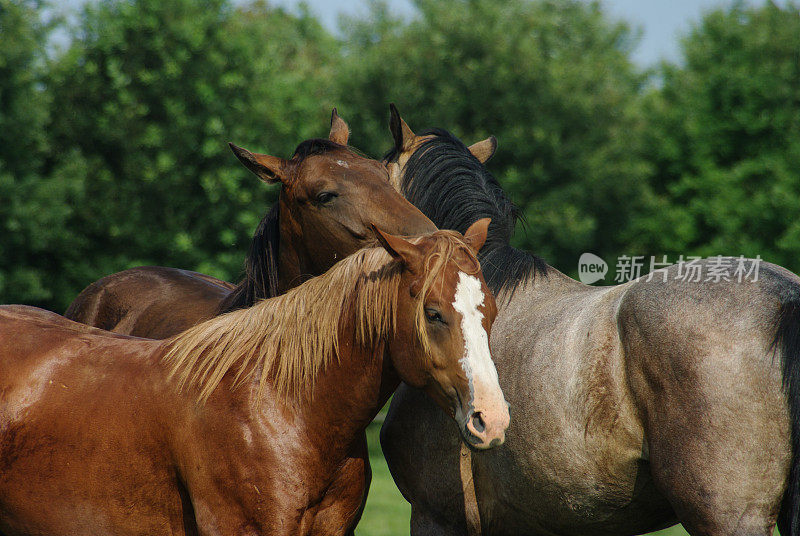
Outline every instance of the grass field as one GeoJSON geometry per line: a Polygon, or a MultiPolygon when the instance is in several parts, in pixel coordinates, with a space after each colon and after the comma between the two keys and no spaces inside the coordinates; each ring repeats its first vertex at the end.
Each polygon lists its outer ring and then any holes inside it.
{"type": "Polygon", "coordinates": [[[371,464],[373,475],[368,498],[364,513],[356,531],[356,536],[392,536],[409,534],[410,505],[405,500],[397,489],[392,479],[380,448],[379,439],[380,423],[374,422],[368,427],[367,434],[371,464]]]}
{"type": "MultiPolygon", "coordinates": [[[[367,432],[373,477],[368,499],[362,519],[356,530],[356,536],[388,536],[409,535],[410,507],[399,492],[393,482],[379,445],[379,437],[380,423],[374,422],[369,427],[367,432]]],[[[659,536],[687,536],[686,531],[679,525],[651,534],[659,536]]]]}

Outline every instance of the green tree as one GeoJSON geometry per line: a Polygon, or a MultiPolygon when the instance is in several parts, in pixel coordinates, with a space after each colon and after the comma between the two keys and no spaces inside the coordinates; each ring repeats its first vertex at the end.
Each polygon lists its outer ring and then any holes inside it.
{"type": "Polygon", "coordinates": [[[105,0],[85,6],[67,52],[57,60],[50,74],[54,109],[50,126],[53,170],[61,170],[63,162],[83,162],[74,167],[83,194],[65,224],[78,243],[60,256],[64,288],[47,303],[62,310],[84,285],[106,274],[136,265],[157,264],[198,270],[227,279],[238,278],[251,233],[277,191],[266,187],[241,167],[226,145],[229,140],[255,150],[288,157],[299,140],[324,134],[332,103],[331,91],[337,47],[335,42],[307,12],[296,17],[260,2],[237,9],[224,0],[105,0]]]}
{"type": "Polygon", "coordinates": [[[20,1],[0,0],[0,90],[0,160],[8,173],[29,174],[39,171],[47,144],[45,126],[48,116],[48,95],[41,87],[46,68],[46,43],[51,27],[42,20],[43,2],[31,0],[20,1]]]}
{"type": "Polygon", "coordinates": [[[708,13],[683,41],[683,66],[665,65],[661,68],[662,85],[649,94],[645,108],[648,122],[644,156],[654,165],[651,182],[659,210],[642,216],[637,223],[637,240],[651,249],[670,253],[758,255],[796,271],[800,270],[800,131],[800,9],[791,2],[782,7],[770,2],[756,8],[740,3],[728,9],[708,13]]]}
{"type": "Polygon", "coordinates": [[[598,3],[515,0],[500,3],[490,0],[458,0],[454,2],[416,0],[418,14],[409,23],[392,19],[383,3],[373,3],[369,17],[346,24],[345,75],[340,78],[342,110],[348,114],[356,132],[367,132],[369,153],[385,151],[391,143],[387,131],[387,102],[395,102],[413,129],[436,126],[447,128],[469,143],[493,134],[499,139],[499,150],[488,166],[522,210],[528,223],[527,233],[517,233],[517,244],[537,252],[560,269],[575,271],[579,254],[586,250],[613,256],[625,250],[629,221],[651,199],[645,179],[648,168],[636,149],[643,125],[635,104],[644,78],[630,62],[629,53],[635,37],[625,24],[608,20],[598,3]]]}
{"type": "Polygon", "coordinates": [[[64,225],[72,210],[70,201],[80,189],[80,184],[64,179],[61,169],[48,174],[48,154],[50,150],[47,126],[50,115],[50,95],[47,85],[47,41],[55,22],[43,23],[44,3],[36,1],[0,0],[0,303],[46,304],[50,302],[59,283],[60,253],[75,244],[64,225]]]}

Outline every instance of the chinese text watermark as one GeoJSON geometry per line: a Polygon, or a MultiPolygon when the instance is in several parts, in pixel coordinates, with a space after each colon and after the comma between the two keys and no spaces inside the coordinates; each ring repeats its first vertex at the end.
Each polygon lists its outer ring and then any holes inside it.
{"type": "MultiPolygon", "coordinates": [[[[646,281],[658,280],[665,282],[672,280],[697,283],[704,282],[717,283],[724,282],[758,282],[761,258],[750,259],[743,256],[735,257],[717,256],[705,258],[681,255],[673,261],[666,255],[648,257],[621,255],[616,262],[613,281],[617,283],[625,283],[644,276],[646,281]]],[[[580,281],[585,284],[592,284],[605,278],[609,270],[608,264],[601,258],[591,253],[584,253],[579,257],[578,272],[580,281]]]]}

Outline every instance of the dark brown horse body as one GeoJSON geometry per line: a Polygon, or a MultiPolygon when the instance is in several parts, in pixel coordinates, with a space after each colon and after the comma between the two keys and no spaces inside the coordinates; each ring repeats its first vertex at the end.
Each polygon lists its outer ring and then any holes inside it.
{"type": "Polygon", "coordinates": [[[220,311],[220,306],[236,289],[235,285],[197,272],[157,266],[145,266],[122,271],[103,278],[93,283],[83,291],[70,306],[64,315],[69,319],[121,334],[130,334],[155,339],[168,338],[200,322],[216,316],[220,311]]]}
{"type": "Polygon", "coordinates": [[[462,363],[480,354],[489,364],[488,335],[496,310],[472,251],[485,239],[486,223],[470,230],[464,239],[452,232],[439,232],[411,243],[390,235],[380,236],[386,250],[364,250],[338,264],[331,271],[278,298],[261,301],[253,307],[217,317],[167,341],[135,339],[88,327],[41,310],[22,306],[0,307],[0,533],[6,536],[28,535],[347,534],[356,522],[366,490],[363,475],[343,462],[400,378],[429,392],[446,410],[457,416],[464,438],[481,449],[501,441],[509,416],[495,377],[467,374],[462,363]],[[481,345],[460,328],[468,324],[484,332],[481,345]],[[477,432],[471,422],[479,420],[485,425],[477,432]],[[275,328],[286,323],[296,330],[275,328]]]}
{"type": "Polygon", "coordinates": [[[533,256],[509,246],[516,211],[495,180],[458,139],[443,131],[432,131],[420,142],[394,112],[392,118],[397,150],[387,156],[405,194],[442,228],[458,229],[480,217],[492,217],[492,226],[480,257],[489,284],[498,295],[499,314],[493,328],[492,349],[503,390],[510,403],[513,417],[504,446],[491,451],[461,455],[459,434],[416,389],[402,385],[395,394],[380,437],[392,475],[412,507],[411,529],[413,535],[634,535],[681,523],[692,535],[771,535],[777,520],[783,536],[800,533],[800,278],[778,266],[746,259],[716,258],[730,269],[714,271],[715,259],[676,265],[618,286],[591,287],[578,283],[533,256]]]}
{"type": "Polygon", "coordinates": [[[334,109],[329,140],[308,140],[299,145],[291,160],[252,153],[232,145],[233,150],[245,166],[267,183],[281,183],[280,199],[260,224],[251,246],[245,279],[234,288],[228,283],[202,274],[166,267],[140,267],[109,275],[87,287],[68,308],[65,315],[69,319],[118,333],[150,338],[167,338],[220,313],[252,305],[256,300],[281,294],[310,277],[324,272],[337,261],[375,240],[370,224],[374,223],[392,234],[417,235],[434,231],[436,227],[387,183],[387,170],[378,162],[356,155],[346,145],[349,135],[348,127],[334,109]]]}

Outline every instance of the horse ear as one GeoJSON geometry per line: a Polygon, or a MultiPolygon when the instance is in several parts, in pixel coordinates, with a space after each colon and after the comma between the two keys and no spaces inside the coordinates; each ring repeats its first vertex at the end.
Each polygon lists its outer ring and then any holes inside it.
{"type": "Polygon", "coordinates": [[[390,119],[390,130],[394,139],[396,148],[400,150],[409,150],[416,136],[414,133],[401,117],[394,103],[389,104],[391,116],[390,119]]]}
{"type": "Polygon", "coordinates": [[[349,128],[345,121],[339,117],[336,108],[333,108],[331,118],[331,127],[329,135],[329,140],[342,145],[347,145],[350,133],[349,128]]]}
{"type": "Polygon", "coordinates": [[[288,177],[286,174],[286,161],[278,157],[253,153],[232,143],[228,144],[241,163],[265,182],[272,184],[276,182],[285,182],[288,177]]]}
{"type": "Polygon", "coordinates": [[[490,136],[486,139],[475,143],[467,148],[481,163],[484,163],[492,157],[497,148],[497,141],[494,136],[490,136]]]}
{"type": "Polygon", "coordinates": [[[492,218],[483,218],[473,223],[466,231],[464,234],[464,238],[467,245],[477,253],[483,246],[486,240],[488,232],[488,228],[492,218]]]}
{"type": "Polygon", "coordinates": [[[422,261],[422,254],[420,250],[417,246],[401,237],[389,234],[382,231],[372,223],[371,226],[375,233],[376,237],[381,245],[395,260],[400,262],[408,269],[414,273],[422,261]]]}

